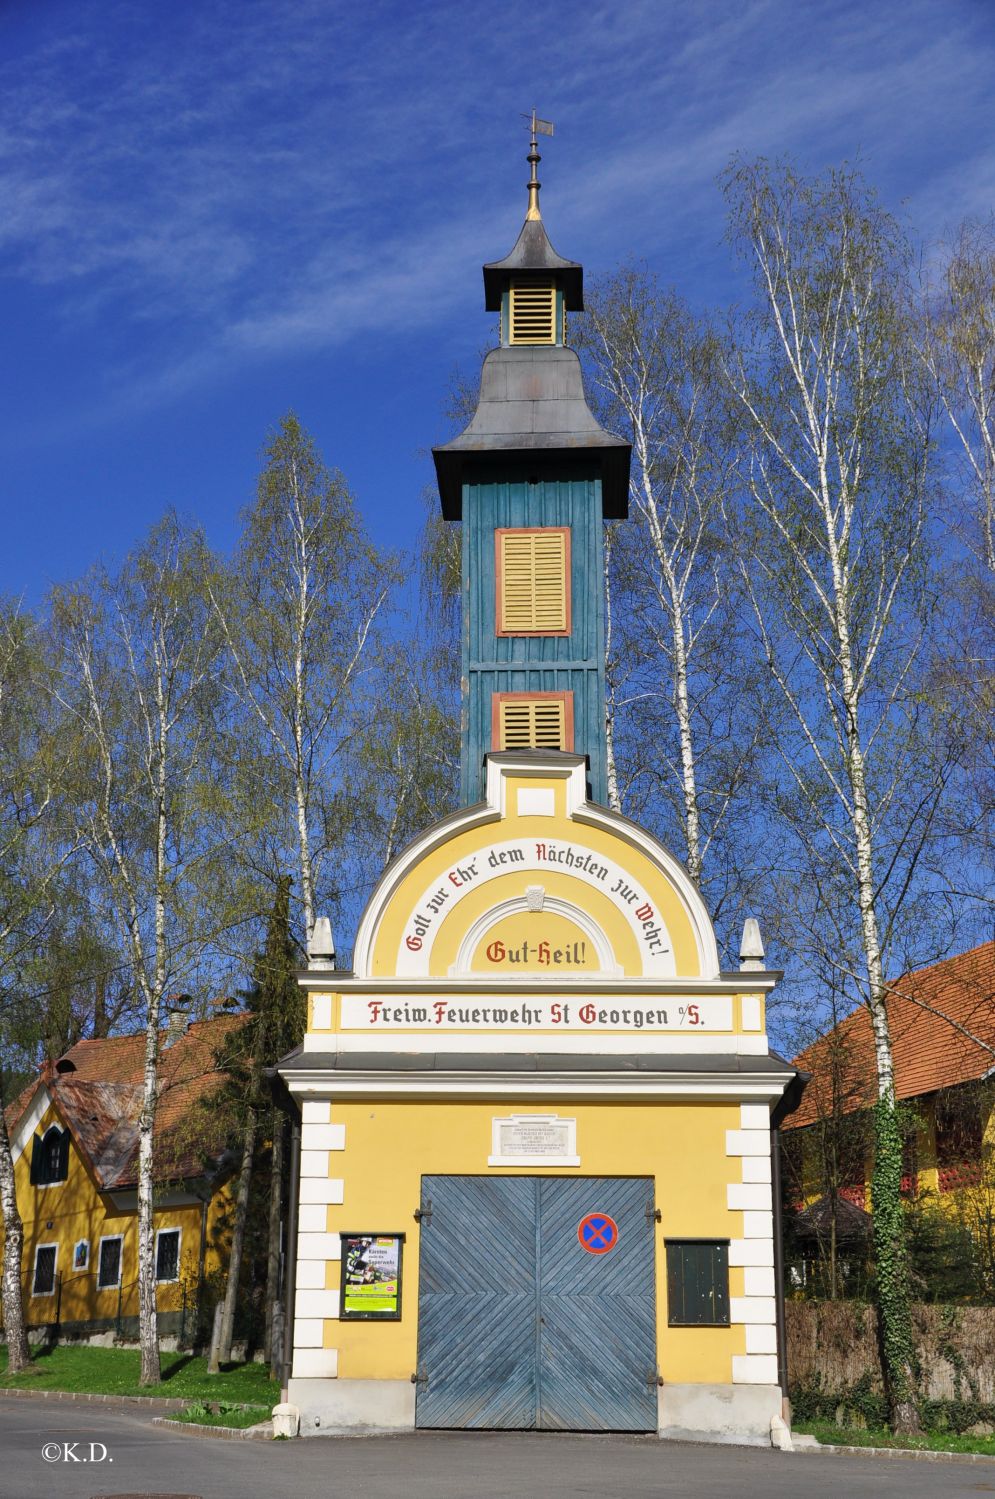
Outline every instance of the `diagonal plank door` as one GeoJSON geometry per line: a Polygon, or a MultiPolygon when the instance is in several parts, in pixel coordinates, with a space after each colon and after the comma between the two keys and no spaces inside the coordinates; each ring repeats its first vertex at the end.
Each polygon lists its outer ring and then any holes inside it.
{"type": "Polygon", "coordinates": [[[563,1430],[648,1431],[657,1429],[655,1282],[652,1181],[636,1178],[580,1179],[547,1178],[540,1181],[540,1206],[538,1427],[563,1430]],[[617,1226],[617,1239],[609,1232],[594,1244],[614,1243],[605,1253],[590,1253],[581,1246],[577,1235],[581,1221],[590,1214],[608,1214],[617,1226]]]}
{"type": "Polygon", "coordinates": [[[537,1187],[535,1178],[423,1177],[422,1208],[431,1210],[422,1220],[420,1240],[417,1427],[441,1428],[532,1429],[536,1423],[536,1355],[537,1289],[536,1264],[537,1187]]]}
{"type": "Polygon", "coordinates": [[[417,1427],[645,1431],[657,1429],[654,1235],[648,1212],[654,1199],[652,1182],[638,1178],[423,1177],[416,1422],[417,1427]],[[607,1252],[592,1255],[578,1243],[579,1224],[589,1214],[609,1214],[619,1230],[607,1252]]]}

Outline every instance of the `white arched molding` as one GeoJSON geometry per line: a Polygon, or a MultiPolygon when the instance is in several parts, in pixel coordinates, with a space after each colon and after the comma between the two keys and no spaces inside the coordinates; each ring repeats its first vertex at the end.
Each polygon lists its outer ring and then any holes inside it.
{"type": "MultiPolygon", "coordinates": [[[[572,976],[579,982],[610,977],[623,977],[623,971],[617,963],[612,949],[604,934],[587,913],[567,901],[545,894],[543,898],[543,909],[571,920],[592,944],[598,957],[599,967],[597,971],[586,971],[572,976]]],[[[456,960],[449,970],[449,977],[466,976],[475,971],[470,968],[474,952],[489,931],[507,917],[522,913],[528,914],[530,908],[526,896],[507,899],[483,914],[466,933],[458,951],[456,960]]],[[[522,972],[542,974],[548,970],[538,968],[522,972]]]]}
{"type": "Polygon", "coordinates": [[[709,915],[699,891],[681,863],[652,835],[628,818],[586,800],[586,763],[584,757],[552,752],[547,759],[532,751],[527,759],[508,754],[492,754],[487,757],[486,801],[451,814],[414,839],[388,866],[373,892],[360,920],[354,951],[354,973],[357,978],[372,977],[372,960],[380,925],[396,891],[411,871],[435,850],[465,832],[488,824],[499,823],[507,813],[506,794],[508,775],[523,779],[559,780],[565,783],[567,819],[602,829],[638,851],[663,873],[675,890],[689,918],[698,951],[701,979],[718,978],[720,971],[717,944],[709,915]]]}

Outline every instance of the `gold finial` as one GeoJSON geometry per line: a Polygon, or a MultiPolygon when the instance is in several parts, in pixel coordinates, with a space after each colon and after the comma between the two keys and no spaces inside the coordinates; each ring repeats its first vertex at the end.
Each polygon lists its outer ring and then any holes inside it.
{"type": "Polygon", "coordinates": [[[539,197],[540,183],[536,174],[536,168],[541,159],[537,144],[537,134],[553,136],[555,127],[552,122],[538,118],[534,107],[530,115],[523,116],[530,122],[531,136],[530,151],[527,158],[530,164],[531,173],[528,185],[529,198],[526,220],[540,220],[539,197]]]}

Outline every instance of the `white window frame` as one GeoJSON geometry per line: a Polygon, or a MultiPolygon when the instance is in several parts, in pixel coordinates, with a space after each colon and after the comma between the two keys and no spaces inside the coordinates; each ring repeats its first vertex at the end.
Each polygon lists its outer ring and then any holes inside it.
{"type": "Polygon", "coordinates": [[[156,1284],[174,1284],[179,1282],[181,1269],[182,1229],[176,1225],[167,1228],[158,1230],[156,1234],[155,1251],[156,1284]],[[164,1234],[175,1234],[177,1238],[176,1273],[174,1277],[160,1279],[158,1272],[158,1261],[159,1241],[164,1234]]]}
{"type": "Polygon", "coordinates": [[[59,1245],[57,1241],[39,1244],[36,1246],[32,1273],[32,1288],[31,1293],[32,1297],[49,1297],[55,1294],[57,1284],[58,1268],[58,1255],[59,1245]],[[52,1248],[55,1252],[52,1273],[52,1285],[50,1290],[40,1291],[35,1289],[37,1278],[38,1259],[40,1252],[52,1248]]]}
{"type": "Polygon", "coordinates": [[[90,1241],[86,1238],[82,1238],[73,1245],[72,1262],[72,1270],[76,1273],[81,1273],[89,1270],[90,1264],[90,1241]],[[85,1255],[82,1265],[77,1265],[77,1252],[81,1245],[85,1246],[85,1255]]]}
{"type": "Polygon", "coordinates": [[[111,1290],[120,1288],[122,1282],[123,1266],[123,1234],[101,1236],[98,1247],[97,1270],[97,1280],[96,1287],[97,1291],[111,1290]],[[100,1274],[102,1255],[102,1246],[107,1242],[111,1242],[116,1240],[120,1246],[118,1265],[118,1273],[116,1281],[109,1283],[102,1283],[100,1274]]]}

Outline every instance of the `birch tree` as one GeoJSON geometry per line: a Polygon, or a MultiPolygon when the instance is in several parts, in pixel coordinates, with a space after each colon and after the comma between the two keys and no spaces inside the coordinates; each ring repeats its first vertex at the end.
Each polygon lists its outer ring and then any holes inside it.
{"type": "Polygon", "coordinates": [[[16,1199],[13,1157],[4,1110],[10,1099],[4,1086],[17,1039],[22,1041],[27,1010],[34,1010],[33,1038],[40,1040],[36,1009],[24,995],[23,972],[52,917],[57,881],[71,848],[59,846],[49,827],[58,803],[60,779],[60,742],[45,719],[45,680],[35,622],[15,604],[0,599],[0,1203],[3,1233],[2,1307],[10,1373],[18,1373],[30,1360],[22,1296],[23,1226],[16,1199]]]}
{"type": "Polygon", "coordinates": [[[232,796],[236,819],[251,801],[259,807],[256,836],[265,851],[260,858],[270,878],[286,868],[289,848],[299,875],[300,918],[305,937],[312,928],[318,905],[332,899],[336,882],[329,855],[342,844],[349,815],[344,789],[349,777],[349,751],[359,731],[378,711],[369,678],[378,643],[377,630],[394,576],[367,538],[343,477],[326,469],[312,439],[290,413],[269,440],[255,504],[245,513],[242,537],[228,579],[212,589],[213,612],[223,635],[227,658],[225,685],[238,716],[236,734],[252,738],[257,752],[246,760],[253,784],[242,780],[232,796]]]}
{"type": "Polygon", "coordinates": [[[980,910],[989,925],[995,875],[995,848],[991,833],[995,802],[995,734],[992,727],[995,704],[995,218],[983,223],[965,223],[943,260],[934,285],[925,289],[928,318],[921,347],[944,408],[957,503],[951,506],[949,543],[959,559],[950,576],[950,594],[956,605],[936,689],[948,720],[959,720],[964,748],[963,771],[951,820],[966,852],[966,862],[985,877],[958,891],[969,909],[980,910]]]}
{"type": "Polygon", "coordinates": [[[725,178],[732,238],[751,266],[758,298],[727,376],[753,431],[741,474],[752,505],[753,543],[743,569],[770,674],[786,708],[770,805],[788,823],[804,872],[841,895],[826,946],[837,943],[837,963],[845,971],[851,940],[861,951],[862,997],[871,1017],[877,1076],[873,1194],[877,1294],[894,1429],[911,1432],[919,1428],[901,1187],[902,1145],[886,999],[885,963],[903,912],[908,915],[945,780],[944,767],[931,764],[916,691],[931,603],[925,552],[931,428],[930,395],[914,350],[907,287],[908,253],[900,232],[856,175],[843,171],[812,182],[763,163],[735,163],[725,178]]]}
{"type": "Polygon", "coordinates": [[[641,801],[640,812],[652,818],[665,806],[662,832],[681,850],[692,878],[700,887],[710,878],[711,905],[717,912],[747,862],[733,835],[755,752],[761,715],[743,708],[750,695],[750,642],[736,626],[736,574],[725,532],[735,471],[735,435],[714,332],[644,268],[629,266],[597,286],[587,300],[587,319],[574,341],[582,354],[604,426],[632,440],[631,523],[609,530],[607,551],[609,799],[614,806],[641,801]]]}
{"type": "Polygon", "coordinates": [[[138,1271],[142,1385],[159,1383],[154,1224],[154,1128],[159,1088],[158,1067],[164,1004],[169,991],[185,986],[227,914],[207,898],[202,866],[209,862],[201,814],[210,778],[204,755],[204,715],[220,646],[206,599],[209,558],[199,534],[185,534],[174,517],[167,517],[114,577],[99,569],[81,586],[59,590],[53,600],[53,629],[61,660],[59,699],[79,745],[80,771],[73,788],[76,823],[94,875],[101,882],[143,1011],[144,1037],[143,1092],[139,1117],[138,1212],[138,1271]]]}

